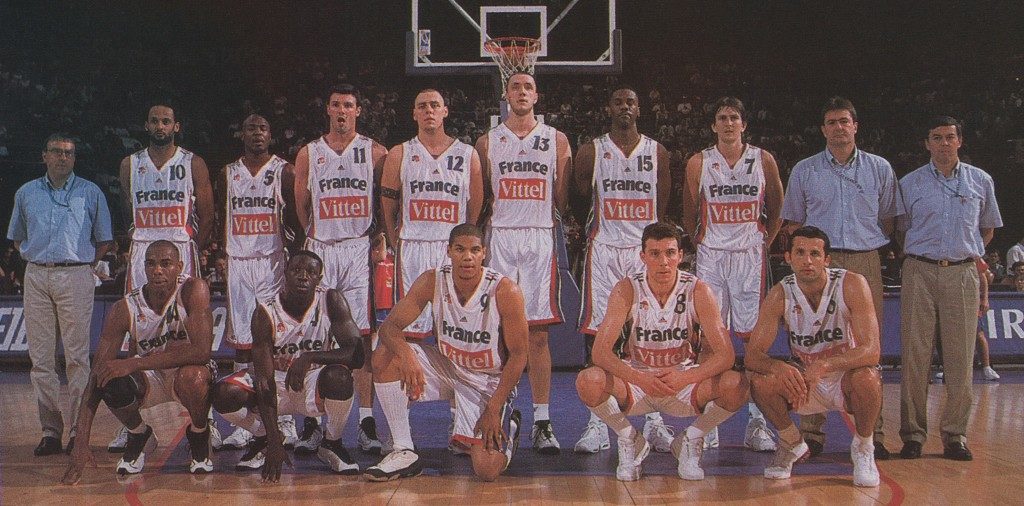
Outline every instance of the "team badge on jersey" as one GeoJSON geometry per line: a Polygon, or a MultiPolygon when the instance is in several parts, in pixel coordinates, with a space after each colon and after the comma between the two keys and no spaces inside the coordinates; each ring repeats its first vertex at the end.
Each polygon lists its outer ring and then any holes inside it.
{"type": "Polygon", "coordinates": [[[507,137],[503,136],[501,136],[499,140],[502,143],[507,143],[507,137]]]}
{"type": "Polygon", "coordinates": [[[279,322],[277,326],[277,332],[279,332],[280,333],[285,331],[286,329],[284,324],[279,322]]]}
{"type": "Polygon", "coordinates": [[[419,155],[414,155],[411,157],[411,161],[414,162],[419,162],[420,160],[420,159],[419,155]]]}
{"type": "Polygon", "coordinates": [[[321,156],[317,159],[317,164],[321,165],[325,163],[326,160],[325,157],[321,156]]]}
{"type": "Polygon", "coordinates": [[[603,156],[604,159],[608,159],[608,160],[612,159],[613,155],[609,152],[605,152],[603,156]]]}

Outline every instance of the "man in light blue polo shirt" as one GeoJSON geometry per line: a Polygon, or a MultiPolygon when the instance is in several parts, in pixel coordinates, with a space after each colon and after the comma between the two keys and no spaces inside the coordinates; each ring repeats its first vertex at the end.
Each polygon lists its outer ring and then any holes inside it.
{"type": "Polygon", "coordinates": [[[930,162],[899,180],[906,211],[899,222],[906,258],[903,268],[901,312],[902,364],[900,436],[904,443],[901,456],[908,459],[919,458],[927,435],[927,382],[935,338],[941,340],[947,398],[941,421],[944,458],[965,461],[973,460],[966,443],[966,432],[972,405],[972,366],[975,344],[976,320],[980,306],[979,277],[974,260],[982,257],[995,229],[1003,225],[995,197],[993,180],[989,174],[960,160],[958,154],[962,141],[962,125],[953,118],[940,115],[927,124],[925,146],[932,156],[930,162]]]}
{"type": "Polygon", "coordinates": [[[54,134],[47,139],[42,157],[47,169],[46,174],[25,184],[17,191],[7,238],[14,242],[26,264],[24,279],[24,313],[29,351],[32,367],[30,376],[37,402],[43,437],[33,452],[37,457],[61,452],[64,424],[59,405],[60,382],[55,369],[55,349],[58,336],[62,341],[67,367],[70,398],[70,438],[66,450],[69,454],[74,444],[76,415],[90,373],[89,360],[90,329],[95,286],[92,267],[104,254],[112,243],[111,219],[105,198],[98,186],[73,174],[76,147],[74,140],[64,134],[54,134]]]}
{"type": "MultiPolygon", "coordinates": [[[[786,191],[782,211],[782,218],[787,221],[785,231],[787,235],[800,226],[814,226],[824,231],[831,240],[831,265],[863,275],[868,282],[880,327],[883,317],[880,248],[888,244],[895,218],[904,212],[896,176],[889,162],[883,158],[857,149],[855,138],[858,126],[856,110],[850,101],[841,97],[831,97],[822,108],[823,123],[821,130],[826,142],[826,150],[799,162],[793,168],[786,191]]],[[[801,418],[800,428],[813,456],[820,454],[824,446],[824,415],[809,415],[801,418]]],[[[881,415],[874,433],[875,459],[885,461],[890,455],[884,444],[881,415]]]]}

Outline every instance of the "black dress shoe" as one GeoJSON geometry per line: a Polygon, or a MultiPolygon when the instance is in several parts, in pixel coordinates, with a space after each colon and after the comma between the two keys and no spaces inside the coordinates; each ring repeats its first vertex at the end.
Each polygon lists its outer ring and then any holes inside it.
{"type": "Polygon", "coordinates": [[[76,436],[72,435],[69,439],[69,440],[64,450],[65,454],[70,455],[72,452],[75,444],[76,438],[76,436]]]}
{"type": "Polygon", "coordinates": [[[891,458],[891,453],[884,445],[884,444],[878,441],[874,441],[874,456],[876,460],[887,460],[891,458]]]}
{"type": "Polygon", "coordinates": [[[922,443],[915,441],[906,441],[900,453],[901,459],[917,459],[921,457],[922,451],[922,443]]]}
{"type": "Polygon", "coordinates": [[[958,442],[949,443],[944,450],[943,457],[947,459],[962,461],[972,461],[973,457],[970,451],[964,442],[958,442]]]}
{"type": "Polygon", "coordinates": [[[823,451],[823,443],[818,441],[809,439],[805,439],[805,443],[806,443],[809,449],[809,458],[813,458],[819,456],[823,451]]]}
{"type": "Polygon", "coordinates": [[[37,447],[35,448],[33,452],[35,456],[45,456],[59,454],[62,450],[60,441],[56,438],[51,436],[44,436],[37,447]]]}

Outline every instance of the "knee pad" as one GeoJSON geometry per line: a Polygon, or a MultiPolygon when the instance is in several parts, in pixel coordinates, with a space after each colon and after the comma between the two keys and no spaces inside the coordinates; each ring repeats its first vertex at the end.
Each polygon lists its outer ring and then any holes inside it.
{"type": "Polygon", "coordinates": [[[134,379],[129,376],[125,376],[112,379],[101,390],[101,397],[110,409],[116,409],[123,408],[130,405],[136,401],[138,396],[138,387],[134,379]]]}
{"type": "Polygon", "coordinates": [[[322,398],[334,400],[346,400],[351,398],[354,392],[354,383],[351,371],[346,366],[336,364],[326,366],[320,373],[317,382],[317,387],[322,398]]]}

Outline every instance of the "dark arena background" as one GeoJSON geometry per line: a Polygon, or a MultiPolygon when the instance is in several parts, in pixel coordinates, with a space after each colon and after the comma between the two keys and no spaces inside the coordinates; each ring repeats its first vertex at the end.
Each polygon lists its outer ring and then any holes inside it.
{"type": "MultiPolygon", "coordinates": [[[[985,328],[999,382],[986,381],[976,369],[970,439],[974,462],[944,461],[939,433],[944,384],[936,380],[929,390],[932,428],[923,459],[879,461],[882,486],[864,489],[850,485],[851,417],[832,412],[824,429],[828,437],[823,454],[795,467],[791,481],[771,482],[761,476],[772,456],[743,449],[744,410],[721,426],[722,447],[704,452],[705,481],[680,481],[671,454],[650,454],[642,481],[616,482],[615,436],[610,450],[581,456],[571,450],[590,416],[574,390],[575,376],[588,359],[584,339],[576,330],[580,279],[586,246],[586,200],[574,197],[560,227],[562,301],[567,323],[552,329],[553,376],[551,414],[563,445],[560,456],[533,453],[527,433],[507,472],[492,483],[476,481],[468,458],[450,455],[444,431],[450,418],[446,404],[430,403],[412,409],[412,434],[428,468],[423,476],[380,484],[331,475],[315,457],[296,457],[279,484],[261,484],[258,475],[233,471],[239,450],[214,453],[215,473],[197,478],[187,472],[188,447],[183,438],[187,419],[178,405],[153,411],[160,446],[137,479],[117,481],[112,469],[118,457],[103,450],[118,424],[104,406],[98,410],[91,443],[98,462],[75,487],[59,485],[67,456],[32,457],[39,431],[23,322],[21,292],[24,263],[9,240],[0,251],[0,404],[0,504],[109,503],[147,504],[352,501],[359,504],[510,503],[665,503],[681,501],[798,504],[988,504],[1019,503],[1024,407],[1024,299],[1004,255],[1024,234],[1024,34],[1021,2],[848,2],[500,1],[459,1],[473,17],[481,6],[548,6],[547,22],[568,11],[549,39],[551,66],[538,63],[539,115],[567,136],[573,153],[609,128],[608,94],[622,86],[633,87],[640,98],[639,130],[669,149],[673,179],[668,218],[680,223],[685,160],[716,141],[710,127],[715,100],[726,95],[742,98],[749,116],[745,140],[775,154],[784,186],[795,163],[824,149],[820,104],[835,94],[850,98],[858,111],[857,147],[888,159],[899,178],[928,162],[922,125],[931,115],[950,115],[964,122],[961,158],[991,174],[1004,225],[996,231],[986,257],[995,276],[985,328]],[[604,57],[613,65],[585,66],[604,57]]],[[[130,217],[117,176],[120,159],[146,146],[145,116],[152,101],[171,100],[182,126],[176,143],[206,158],[216,192],[225,165],[239,158],[242,119],[255,112],[271,124],[271,152],[293,163],[298,150],[325,132],[324,92],[337,83],[353,83],[363,92],[359,131],[390,148],[416,135],[411,106],[418,90],[435,87],[449,103],[446,133],[472,145],[503,114],[495,71],[480,54],[479,36],[452,7],[456,0],[271,2],[191,1],[20,2],[0,0],[0,223],[9,224],[16,189],[46,172],[40,158],[46,137],[59,130],[77,139],[75,173],[96,183],[107,194],[118,251],[109,255],[110,276],[99,284],[92,328],[94,345],[104,315],[122,292],[130,217]],[[430,63],[465,61],[469,65],[414,66],[417,13],[430,42],[430,63]]],[[[898,455],[900,415],[900,250],[882,249],[886,312],[882,329],[883,415],[888,446],[898,455]]],[[[224,340],[224,285],[214,282],[215,358],[229,369],[234,351],[224,340]]],[[[497,13],[494,30],[510,35],[535,29],[532,17],[497,13]]],[[[788,273],[779,240],[770,253],[773,281],[788,273]]],[[[524,375],[516,403],[532,424],[529,382],[524,375]]],[[[200,254],[204,275],[216,276],[217,244],[200,254]]],[[[379,458],[352,450],[363,470],[379,458]]],[[[216,236],[223,237],[223,204],[217,204],[216,236]]],[[[358,428],[352,419],[343,439],[350,447],[358,428]]],[[[670,417],[668,421],[678,434],[690,422],[670,417]]],[[[383,436],[388,433],[378,406],[376,418],[383,436]]],[[[789,353],[781,339],[772,352],[789,353]]]]}

